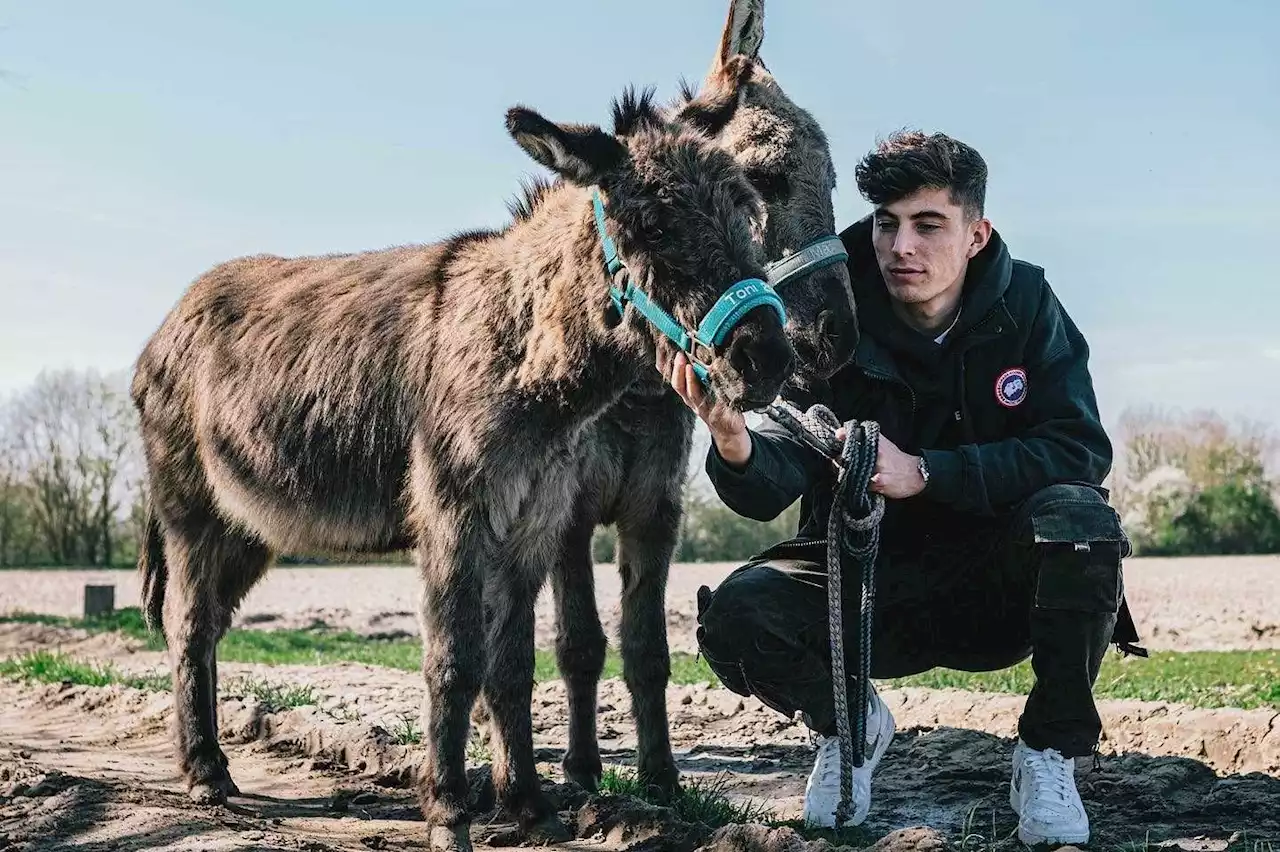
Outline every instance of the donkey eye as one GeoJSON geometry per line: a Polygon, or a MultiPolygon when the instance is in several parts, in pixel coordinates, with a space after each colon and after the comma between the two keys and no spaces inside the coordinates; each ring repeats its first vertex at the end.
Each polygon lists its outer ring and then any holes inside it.
{"type": "Polygon", "coordinates": [[[782,200],[788,197],[790,193],[790,186],[785,174],[756,170],[747,170],[747,178],[767,201],[782,200]]]}

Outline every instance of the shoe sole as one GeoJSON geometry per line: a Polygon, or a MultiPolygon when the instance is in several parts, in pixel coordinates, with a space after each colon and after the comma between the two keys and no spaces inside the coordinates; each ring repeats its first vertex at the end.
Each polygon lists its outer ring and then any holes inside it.
{"type": "Polygon", "coordinates": [[[1090,832],[1086,830],[1082,833],[1067,833],[1049,836],[1034,835],[1026,832],[1021,822],[1021,815],[1017,792],[1011,778],[1009,798],[1011,808],[1019,817],[1018,836],[1020,841],[1030,847],[1045,845],[1073,845],[1089,843],[1090,832]]]}

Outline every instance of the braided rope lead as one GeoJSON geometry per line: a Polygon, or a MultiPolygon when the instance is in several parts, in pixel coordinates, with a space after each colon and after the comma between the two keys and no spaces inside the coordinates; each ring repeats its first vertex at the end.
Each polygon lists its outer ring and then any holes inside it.
{"type": "Polygon", "coordinates": [[[841,422],[827,407],[818,405],[803,413],[779,399],[767,411],[770,417],[837,464],[838,471],[828,523],[827,555],[829,627],[834,705],[840,748],[841,772],[841,794],[835,815],[837,827],[847,821],[852,803],[852,767],[864,766],[870,690],[871,637],[874,606],[874,574],[879,545],[879,525],[884,513],[884,497],[867,491],[878,455],[879,427],[874,421],[847,424],[846,438],[841,447],[834,434],[841,422]],[[843,610],[843,556],[845,552],[861,567],[861,597],[859,613],[859,643],[854,704],[859,709],[851,721],[849,709],[849,683],[845,669],[843,610]],[[846,496],[851,482],[856,504],[851,507],[846,496]]]}

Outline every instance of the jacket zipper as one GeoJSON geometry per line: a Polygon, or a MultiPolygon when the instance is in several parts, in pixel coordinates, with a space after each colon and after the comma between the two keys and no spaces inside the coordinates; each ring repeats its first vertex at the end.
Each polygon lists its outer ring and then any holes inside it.
{"type": "Polygon", "coordinates": [[[955,414],[957,421],[961,423],[963,432],[967,443],[976,443],[976,438],[972,431],[972,426],[967,416],[966,405],[967,378],[966,373],[966,352],[961,352],[960,361],[958,401],[959,407],[955,414]]]}
{"type": "Polygon", "coordinates": [[[864,367],[863,371],[867,376],[890,384],[894,384],[906,389],[909,395],[911,403],[911,414],[913,422],[916,411],[917,400],[913,390],[906,382],[887,373],[882,372],[864,367]]]}

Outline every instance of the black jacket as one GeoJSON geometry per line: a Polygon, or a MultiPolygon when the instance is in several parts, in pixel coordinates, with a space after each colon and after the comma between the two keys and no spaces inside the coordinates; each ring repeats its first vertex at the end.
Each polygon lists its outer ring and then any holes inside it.
{"type": "MultiPolygon", "coordinates": [[[[896,535],[917,536],[920,530],[978,530],[1046,486],[1067,481],[1100,486],[1112,464],[1112,447],[1100,421],[1088,366],[1089,347],[1036,265],[1013,259],[998,233],[969,265],[958,322],[942,345],[906,325],[893,312],[871,245],[870,216],[843,231],[862,333],[852,362],[825,382],[789,385],[783,395],[802,409],[819,402],[829,406],[841,420],[876,420],[885,436],[906,452],[925,456],[931,473],[925,492],[910,499],[888,501],[881,538],[891,545],[896,535]]],[[[730,469],[712,445],[705,468],[722,501],[739,514],[762,521],[771,519],[801,498],[801,537],[824,538],[832,478],[827,462],[767,419],[751,432],[752,454],[744,470],[730,469]]]]}

